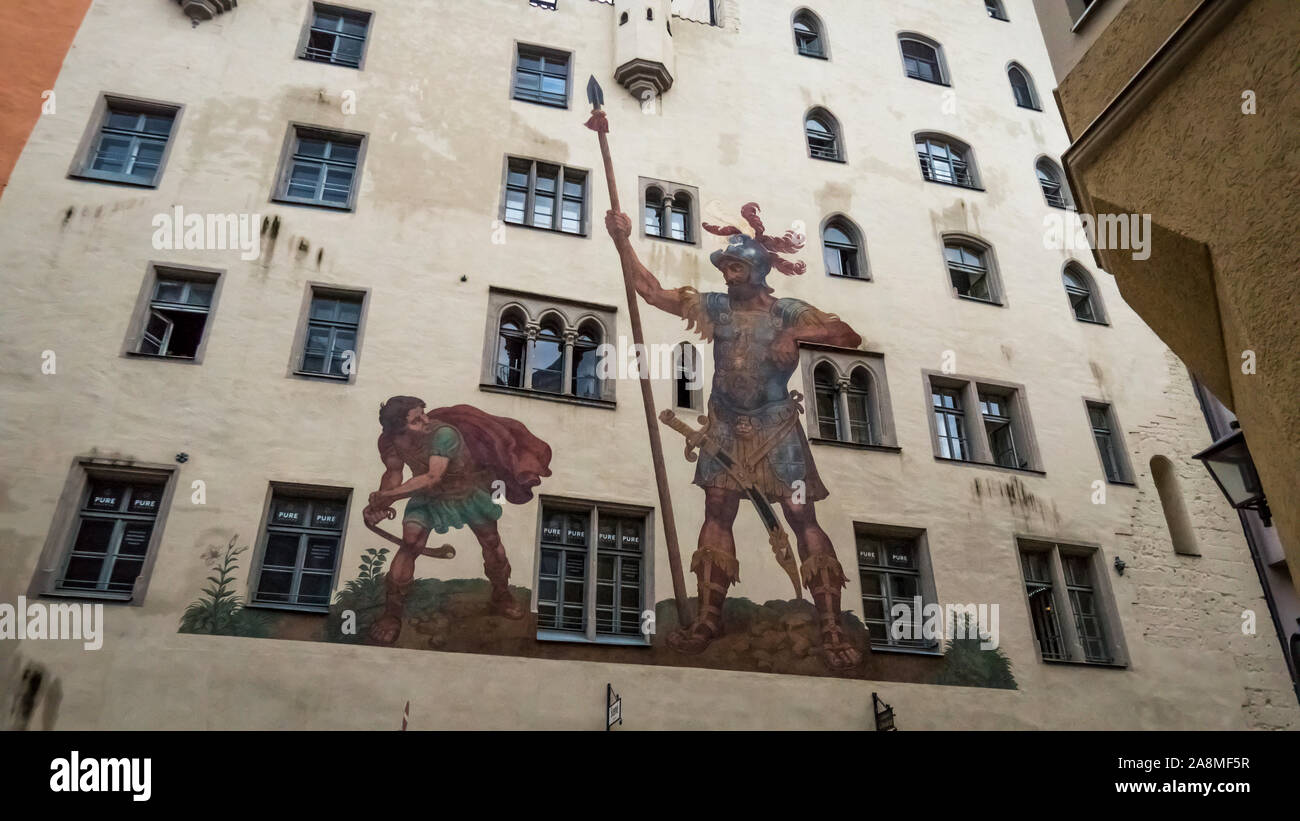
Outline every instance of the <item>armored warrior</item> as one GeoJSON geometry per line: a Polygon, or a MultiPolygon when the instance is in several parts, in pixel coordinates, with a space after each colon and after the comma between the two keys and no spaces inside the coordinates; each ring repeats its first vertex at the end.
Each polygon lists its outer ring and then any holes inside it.
{"type": "Polygon", "coordinates": [[[609,210],[605,223],[618,251],[625,273],[646,303],[681,318],[704,339],[713,341],[715,367],[708,409],[710,438],[744,470],[738,474],[713,453],[701,452],[693,482],[705,491],[705,518],[689,568],[697,577],[698,602],[694,622],[669,634],[668,644],[682,653],[701,653],[722,631],[722,607],[729,587],[740,580],[732,527],[746,489],[736,478],[740,474],[770,502],[779,504],[796,538],[803,585],[808,589],[818,612],[825,660],[834,671],[848,670],[862,661],[861,652],[848,641],[841,624],[841,592],[847,581],[829,538],[816,519],[815,502],[827,497],[800,421],[801,397],[787,388],[797,365],[800,342],[857,348],[862,338],[842,320],[795,298],[775,298],[765,279],[773,267],[790,276],[804,273],[805,265],[778,256],[800,251],[804,240],[790,231],[779,237],[765,235],[757,204],[749,203],[741,212],[754,231],[753,237],[732,226],[703,225],[708,232],[729,238],[727,246],[711,254],[710,261],[722,274],[727,291],[700,293],[689,286],[666,290],[638,258],[630,242],[631,221],[625,214],[609,210]]]}

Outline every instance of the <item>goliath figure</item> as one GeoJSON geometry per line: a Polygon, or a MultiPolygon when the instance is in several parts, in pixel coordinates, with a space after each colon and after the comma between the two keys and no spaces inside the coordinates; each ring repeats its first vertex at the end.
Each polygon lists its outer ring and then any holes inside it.
{"type": "MultiPolygon", "coordinates": [[[[714,376],[708,406],[711,434],[722,449],[740,463],[769,502],[779,503],[796,538],[803,584],[809,591],[819,614],[825,660],[833,670],[847,670],[862,661],[861,653],[848,641],[841,626],[840,599],[846,579],[829,538],[816,519],[815,502],[827,497],[800,421],[800,397],[787,389],[798,362],[801,341],[856,349],[862,338],[843,321],[798,299],[775,299],[765,279],[774,266],[787,275],[803,274],[804,265],[781,258],[776,254],[798,252],[804,241],[791,232],[779,238],[765,235],[756,204],[750,203],[741,212],[756,233],[751,237],[734,227],[703,226],[708,232],[730,237],[728,245],[709,257],[727,284],[726,292],[700,293],[689,287],[667,290],[639,260],[630,242],[631,221],[625,214],[609,211],[605,225],[616,245],[625,272],[647,304],[685,319],[704,339],[714,341],[714,376]]],[[[698,581],[698,606],[694,622],[671,633],[668,644],[683,653],[701,653],[722,630],[722,607],[729,586],[739,581],[733,527],[744,489],[716,457],[704,453],[699,460],[694,480],[705,491],[705,518],[690,566],[698,581]]]]}

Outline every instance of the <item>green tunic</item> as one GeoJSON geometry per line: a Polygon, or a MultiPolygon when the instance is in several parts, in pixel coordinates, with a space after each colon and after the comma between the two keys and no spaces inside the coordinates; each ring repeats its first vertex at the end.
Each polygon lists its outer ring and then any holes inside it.
{"type": "Polygon", "coordinates": [[[468,525],[472,527],[493,522],[500,518],[502,510],[483,486],[490,486],[490,478],[479,474],[480,467],[473,463],[458,431],[450,425],[442,425],[430,435],[429,455],[446,457],[449,461],[448,467],[438,485],[434,486],[429,493],[412,495],[405,506],[403,524],[412,523],[441,534],[468,525]]]}

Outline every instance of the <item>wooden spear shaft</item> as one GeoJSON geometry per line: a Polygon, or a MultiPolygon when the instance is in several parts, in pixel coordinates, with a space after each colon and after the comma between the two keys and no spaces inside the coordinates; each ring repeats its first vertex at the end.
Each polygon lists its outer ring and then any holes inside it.
{"type": "MultiPolygon", "coordinates": [[[[664,459],[662,444],[648,370],[648,356],[646,352],[637,296],[629,270],[624,265],[623,275],[630,322],[635,348],[640,354],[638,358],[638,374],[651,451],[653,467],[663,520],[666,546],[679,625],[686,626],[691,621],[673,508],[664,459]]],[[[587,125],[597,132],[604,166],[611,207],[616,212],[621,212],[603,114],[599,115],[603,95],[593,92],[590,86],[600,89],[593,76],[589,89],[593,105],[593,119],[587,125]]]]}

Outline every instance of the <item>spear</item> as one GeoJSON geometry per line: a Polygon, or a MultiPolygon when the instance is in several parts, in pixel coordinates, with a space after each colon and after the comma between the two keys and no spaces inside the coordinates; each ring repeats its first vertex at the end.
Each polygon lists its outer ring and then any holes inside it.
{"type": "MultiPolygon", "coordinates": [[[[649,437],[653,466],[665,533],[666,550],[668,557],[679,625],[684,626],[691,622],[675,521],[663,454],[662,445],[645,358],[638,369],[643,405],[649,437]]],[[[609,128],[606,116],[602,109],[604,102],[603,89],[592,75],[587,88],[589,101],[592,105],[592,115],[585,125],[598,135],[612,211],[621,212],[607,135],[609,128]]],[[[629,316],[635,349],[644,356],[645,348],[636,292],[629,271],[625,266],[623,273],[629,316]]]]}

